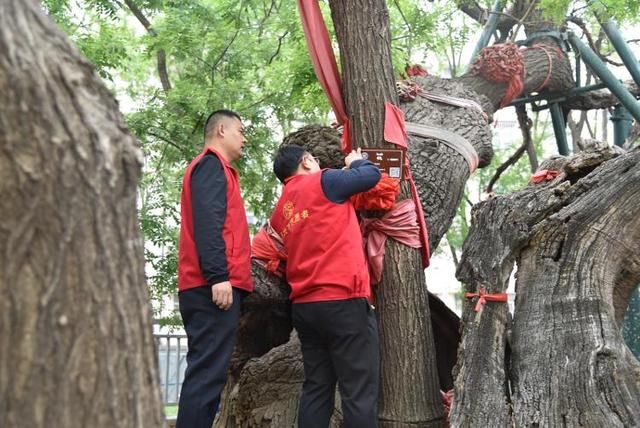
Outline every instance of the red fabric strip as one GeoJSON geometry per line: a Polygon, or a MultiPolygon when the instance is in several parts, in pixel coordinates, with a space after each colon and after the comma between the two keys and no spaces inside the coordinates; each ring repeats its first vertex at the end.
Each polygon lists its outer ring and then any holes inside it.
{"type": "Polygon", "coordinates": [[[479,297],[474,308],[474,312],[479,312],[482,307],[487,301],[502,302],[508,302],[508,295],[505,293],[497,293],[485,294],[484,288],[480,288],[477,293],[465,293],[465,298],[470,298],[479,297]]]}
{"type": "Polygon", "coordinates": [[[385,251],[385,244],[388,237],[393,239],[407,246],[415,248],[419,248],[421,244],[419,237],[419,229],[414,201],[407,199],[398,203],[388,212],[381,218],[364,218],[361,223],[361,228],[364,239],[365,251],[367,258],[372,283],[379,283],[382,277],[383,263],[385,251]]]}
{"type": "Polygon", "coordinates": [[[536,172],[531,176],[530,182],[534,184],[538,184],[543,182],[550,181],[554,179],[559,175],[559,171],[543,169],[536,172]]]}
{"type": "Polygon", "coordinates": [[[347,116],[342,93],[342,85],[337,66],[334,53],[331,45],[328,32],[317,0],[297,0],[298,7],[310,55],[315,72],[321,86],[326,94],[336,116],[338,123],[344,126],[342,146],[343,152],[347,153],[351,151],[350,135],[347,116]]]}
{"type": "Polygon", "coordinates": [[[260,228],[257,234],[253,237],[251,251],[251,257],[259,263],[264,268],[269,272],[280,277],[284,277],[285,269],[283,263],[286,263],[287,257],[287,253],[281,238],[275,230],[271,226],[268,221],[267,224],[260,228]]]}
{"type": "Polygon", "coordinates": [[[384,136],[385,141],[395,144],[405,149],[407,148],[407,136],[403,112],[398,107],[391,103],[385,103],[385,113],[384,136]]]}

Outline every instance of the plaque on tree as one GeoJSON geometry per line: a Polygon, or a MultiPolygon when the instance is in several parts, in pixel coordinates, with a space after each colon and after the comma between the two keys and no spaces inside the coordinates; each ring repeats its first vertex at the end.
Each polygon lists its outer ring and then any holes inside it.
{"type": "Polygon", "coordinates": [[[376,165],[383,173],[387,173],[392,178],[402,179],[403,154],[403,150],[397,149],[389,149],[369,148],[363,147],[361,150],[363,158],[367,159],[376,165]]]}

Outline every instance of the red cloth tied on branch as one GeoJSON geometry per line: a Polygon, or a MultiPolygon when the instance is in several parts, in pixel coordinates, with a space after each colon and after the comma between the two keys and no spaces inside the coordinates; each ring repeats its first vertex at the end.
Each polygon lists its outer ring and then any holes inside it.
{"type": "Polygon", "coordinates": [[[353,195],[350,199],[354,206],[358,210],[378,210],[387,211],[393,207],[396,198],[400,191],[399,180],[389,177],[386,173],[382,173],[382,177],[375,187],[367,191],[353,195]]]}
{"type": "Polygon", "coordinates": [[[419,236],[419,228],[417,220],[415,205],[412,199],[406,199],[398,203],[387,213],[381,218],[367,218],[362,220],[361,226],[371,279],[373,283],[379,283],[382,277],[382,273],[386,239],[389,237],[407,246],[414,248],[420,248],[421,244],[419,236]]]}
{"type": "Polygon", "coordinates": [[[261,227],[257,234],[254,237],[252,241],[251,256],[254,260],[269,272],[283,278],[285,271],[284,265],[287,259],[287,253],[281,238],[275,230],[271,226],[268,222],[265,226],[261,227]]]}
{"type": "MultiPolygon", "coordinates": [[[[352,149],[350,126],[342,94],[342,85],[326,26],[317,0],[298,0],[297,3],[311,59],[317,77],[331,104],[339,124],[343,124],[342,149],[344,153],[349,153],[352,149]]],[[[407,137],[403,113],[399,108],[391,103],[385,103],[384,140],[397,145],[403,149],[407,149],[407,137]]],[[[420,236],[422,251],[423,267],[427,267],[429,263],[429,243],[427,231],[420,202],[414,182],[409,172],[409,180],[412,196],[415,201],[415,209],[419,218],[420,236]]]]}
{"type": "Polygon", "coordinates": [[[427,69],[422,66],[418,64],[415,64],[411,65],[407,64],[405,67],[405,73],[410,77],[422,76],[426,76],[429,74],[427,69]]]}
{"type": "Polygon", "coordinates": [[[506,43],[489,46],[481,50],[471,68],[471,74],[475,75],[479,75],[490,81],[498,83],[507,83],[507,90],[501,101],[500,108],[508,105],[512,100],[523,92],[524,86],[524,57],[519,47],[512,43],[506,43]]]}
{"type": "Polygon", "coordinates": [[[487,301],[500,302],[508,302],[508,295],[505,293],[492,293],[488,294],[484,292],[484,288],[480,288],[477,293],[465,293],[465,298],[471,298],[478,297],[474,310],[475,312],[479,312],[482,307],[487,301]]]}
{"type": "Polygon", "coordinates": [[[554,170],[549,170],[546,169],[535,172],[530,179],[530,183],[537,184],[552,180],[556,178],[559,174],[559,172],[554,170]]]}
{"type": "Polygon", "coordinates": [[[454,398],[454,390],[452,389],[446,392],[442,390],[440,390],[441,394],[441,398],[444,409],[447,416],[447,420],[449,420],[449,416],[454,398]]]}

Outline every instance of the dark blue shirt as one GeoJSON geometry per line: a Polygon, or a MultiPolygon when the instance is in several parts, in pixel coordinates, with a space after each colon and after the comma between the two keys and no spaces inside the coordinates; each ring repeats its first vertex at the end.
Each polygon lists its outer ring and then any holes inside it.
{"type": "Polygon", "coordinates": [[[353,161],[348,169],[331,169],[323,171],[321,179],[321,185],[326,197],[331,201],[337,203],[343,203],[349,199],[352,195],[366,191],[372,188],[377,184],[381,177],[381,172],[372,162],[363,159],[353,161]]]}

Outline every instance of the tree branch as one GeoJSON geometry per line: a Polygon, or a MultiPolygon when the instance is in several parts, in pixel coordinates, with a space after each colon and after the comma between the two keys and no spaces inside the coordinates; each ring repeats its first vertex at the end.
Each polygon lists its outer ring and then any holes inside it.
{"type": "Polygon", "coordinates": [[[629,149],[630,149],[633,144],[640,138],[640,124],[636,121],[635,120],[631,129],[628,137],[625,143],[624,144],[624,148],[629,149]]]}
{"type": "MultiPolygon", "coordinates": [[[[600,109],[612,107],[620,103],[620,101],[607,88],[584,93],[568,99],[563,104],[564,107],[574,110],[585,110],[600,109]]],[[[631,80],[629,80],[622,83],[628,91],[637,98],[640,97],[640,87],[631,80]]]]}
{"type": "Polygon", "coordinates": [[[603,54],[602,54],[594,41],[592,36],[587,27],[585,22],[581,18],[573,16],[570,16],[566,18],[568,22],[571,22],[578,26],[583,32],[587,39],[588,43],[590,47],[602,61],[603,61],[616,66],[623,66],[624,64],[620,62],[613,61],[603,54]]]}
{"type": "Polygon", "coordinates": [[[237,29],[236,31],[229,42],[214,62],[211,67],[211,80],[213,83],[214,79],[215,70],[226,54],[237,37],[241,29],[237,29]]]}
{"type": "Polygon", "coordinates": [[[515,107],[523,138],[523,143],[510,158],[497,168],[486,189],[486,193],[491,193],[494,185],[505,170],[506,171],[510,166],[515,164],[526,150],[529,145],[532,145],[531,131],[531,120],[529,119],[524,105],[520,105],[515,107]]]}
{"type": "Polygon", "coordinates": [[[278,45],[276,50],[267,63],[267,65],[271,65],[271,64],[275,58],[276,58],[279,53],[284,39],[289,33],[288,29],[283,35],[279,37],[278,41],[278,45]]]}
{"type": "Polygon", "coordinates": [[[481,24],[485,23],[489,14],[488,10],[483,8],[474,0],[462,0],[458,2],[458,7],[462,12],[466,14],[471,18],[481,24]]]}
{"type": "Polygon", "coordinates": [[[149,135],[159,139],[168,144],[179,150],[181,153],[186,154],[186,153],[185,149],[176,143],[159,134],[158,134],[151,130],[147,130],[148,136],[149,135]]]}
{"type": "MultiPolygon", "coordinates": [[[[161,47],[157,51],[157,69],[162,86],[165,92],[169,91],[172,87],[170,82],[166,64],[166,52],[161,47]]],[[[127,7],[143,26],[152,37],[156,37],[158,34],[152,27],[149,21],[142,12],[132,0],[123,0],[127,7]]]]}
{"type": "Polygon", "coordinates": [[[394,0],[394,3],[400,14],[406,26],[409,33],[412,33],[412,29],[411,26],[408,21],[400,6],[398,2],[398,0],[394,0]]]}
{"type": "Polygon", "coordinates": [[[456,270],[457,270],[459,265],[459,259],[456,250],[453,245],[449,243],[449,246],[453,261],[456,270]]]}

